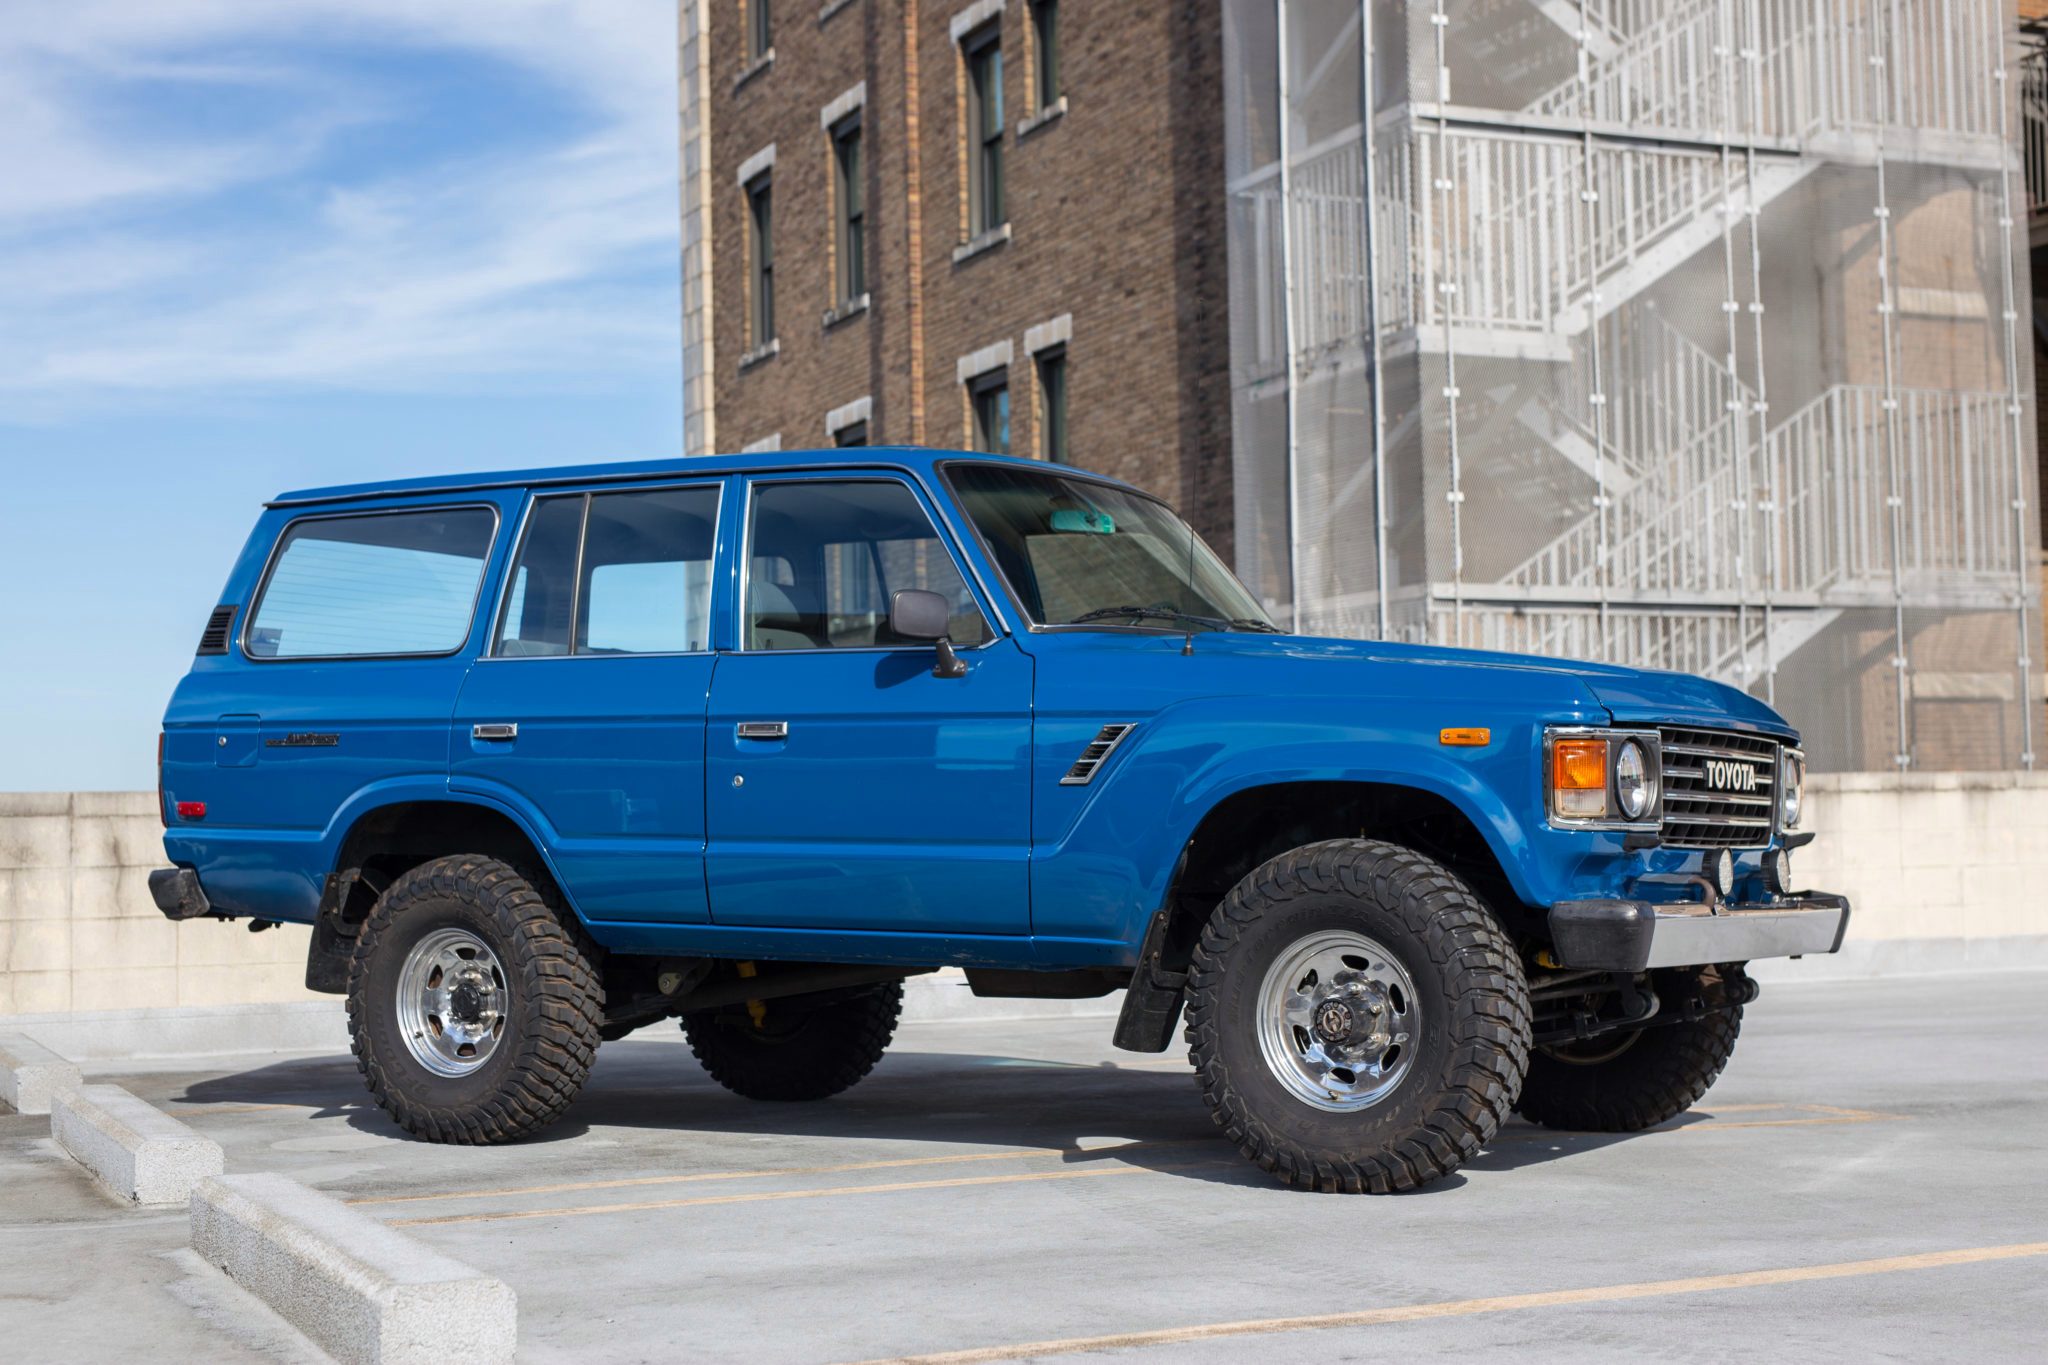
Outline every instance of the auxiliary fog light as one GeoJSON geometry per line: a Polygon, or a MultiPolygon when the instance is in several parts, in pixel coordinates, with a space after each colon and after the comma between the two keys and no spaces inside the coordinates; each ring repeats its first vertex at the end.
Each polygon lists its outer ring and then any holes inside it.
{"type": "Polygon", "coordinates": [[[1715,888],[1724,899],[1732,896],[1735,888],[1735,856],[1728,850],[1724,849],[1708,858],[1706,870],[1715,888]]]}
{"type": "Polygon", "coordinates": [[[1792,894],[1792,863],[1791,850],[1782,848],[1767,853],[1763,865],[1766,888],[1775,896],[1787,896],[1792,894]]]}

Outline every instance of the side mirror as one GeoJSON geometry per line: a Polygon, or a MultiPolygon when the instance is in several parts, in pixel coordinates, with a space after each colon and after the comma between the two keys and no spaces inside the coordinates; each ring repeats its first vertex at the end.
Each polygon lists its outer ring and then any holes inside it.
{"type": "Polygon", "coordinates": [[[958,658],[949,639],[951,605],[943,595],[926,590],[904,589],[892,594],[889,621],[891,631],[900,639],[934,641],[938,658],[932,676],[944,678],[964,677],[967,671],[965,663],[958,658]]]}

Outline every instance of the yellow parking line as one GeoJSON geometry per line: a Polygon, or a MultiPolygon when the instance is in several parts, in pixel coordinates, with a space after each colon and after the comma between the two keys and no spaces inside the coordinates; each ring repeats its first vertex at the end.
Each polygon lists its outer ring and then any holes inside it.
{"type": "Polygon", "coordinates": [[[1061,1180],[1184,1170],[1182,1166],[1144,1167],[1119,1165],[1055,1171],[784,1191],[759,1191],[739,1194],[550,1209],[503,1211],[390,1220],[388,1226],[398,1227],[570,1217],[736,1203],[778,1201],[1061,1180]]]}
{"type": "Polygon", "coordinates": [[[1347,1327],[1367,1327],[1428,1320],[1858,1277],[2048,1255],[2048,1242],[1959,1249],[1811,1266],[1787,1267],[1658,1281],[1391,1307],[1336,1314],[1238,1321],[896,1357],[861,1365],[973,1365],[1046,1356],[1170,1345],[1221,1338],[1347,1327]]]}
{"type": "Polygon", "coordinates": [[[1018,1159],[1107,1157],[1144,1149],[1214,1143],[1216,1139],[1206,1138],[1166,1141],[1141,1141],[1094,1148],[1041,1148],[879,1160],[804,1167],[786,1167],[611,1179],[492,1189],[358,1198],[344,1201],[353,1205],[376,1205],[506,1197],[671,1184],[840,1173],[1018,1159]]]}

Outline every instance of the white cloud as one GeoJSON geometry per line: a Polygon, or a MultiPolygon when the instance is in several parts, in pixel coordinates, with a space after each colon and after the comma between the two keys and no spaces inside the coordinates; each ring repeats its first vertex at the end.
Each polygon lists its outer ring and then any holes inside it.
{"type": "Polygon", "coordinates": [[[669,363],[676,341],[662,286],[675,263],[673,0],[74,0],[70,4],[14,0],[0,11],[0,299],[0,418],[52,419],[84,402],[284,386],[408,389],[594,379],[621,367],[669,363]],[[572,109],[560,127],[519,127],[516,152],[491,124],[518,112],[478,108],[473,144],[451,129],[433,128],[434,156],[399,156],[382,168],[327,171],[336,139],[369,128],[389,136],[404,114],[383,88],[325,54],[341,50],[404,55],[407,80],[430,80],[435,56],[503,64],[554,92],[548,106],[572,109]],[[287,113],[227,129],[174,115],[182,91],[256,89],[287,113]]]}

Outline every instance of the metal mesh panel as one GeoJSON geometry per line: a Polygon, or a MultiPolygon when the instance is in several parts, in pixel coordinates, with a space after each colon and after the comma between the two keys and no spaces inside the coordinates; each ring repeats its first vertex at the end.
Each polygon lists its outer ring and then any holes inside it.
{"type": "Polygon", "coordinates": [[[2039,718],[2039,559],[2027,279],[2013,203],[2023,132],[2007,13],[1993,0],[1306,0],[1227,4],[1234,144],[1289,149],[1284,165],[1233,166],[1232,308],[1239,444],[1240,558],[1268,597],[1298,597],[1304,629],[1433,639],[1697,671],[1757,691],[1806,729],[1817,769],[2030,765],[2039,718]]]}

